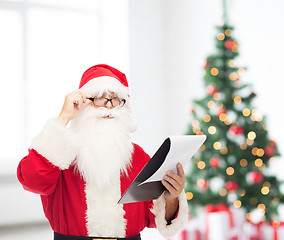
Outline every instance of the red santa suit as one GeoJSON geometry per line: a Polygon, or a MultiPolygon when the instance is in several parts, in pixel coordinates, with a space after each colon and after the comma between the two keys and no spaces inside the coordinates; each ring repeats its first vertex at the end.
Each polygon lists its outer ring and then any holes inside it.
{"type": "Polygon", "coordinates": [[[92,184],[88,183],[81,175],[76,167],[76,157],[78,150],[78,146],[74,140],[74,134],[70,128],[64,126],[60,119],[54,118],[49,121],[42,131],[33,141],[28,155],[22,159],[18,167],[18,178],[25,189],[34,193],[40,194],[44,212],[54,232],[66,235],[104,237],[131,237],[136,236],[146,227],[157,228],[163,236],[170,237],[177,233],[182,227],[187,220],[188,210],[186,198],[183,191],[179,197],[179,210],[174,220],[169,225],[165,219],[165,200],[163,194],[158,200],[124,204],[117,204],[119,199],[150,158],[139,145],[133,144],[133,149],[131,161],[131,166],[129,167],[128,174],[122,173],[116,178],[116,183],[111,185],[108,189],[101,189],[92,184]]]}

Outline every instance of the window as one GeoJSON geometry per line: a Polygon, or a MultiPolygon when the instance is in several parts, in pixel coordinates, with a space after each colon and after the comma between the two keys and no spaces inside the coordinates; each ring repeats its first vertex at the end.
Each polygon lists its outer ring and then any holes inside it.
{"type": "Polygon", "coordinates": [[[127,1],[105,0],[10,0],[0,1],[0,29],[1,33],[0,44],[0,61],[1,97],[0,144],[1,148],[0,155],[0,175],[15,173],[18,162],[26,154],[32,138],[38,133],[50,117],[55,117],[59,114],[64,100],[65,94],[77,88],[82,74],[86,69],[95,64],[102,63],[107,63],[127,72],[128,64],[128,48],[127,1]]]}

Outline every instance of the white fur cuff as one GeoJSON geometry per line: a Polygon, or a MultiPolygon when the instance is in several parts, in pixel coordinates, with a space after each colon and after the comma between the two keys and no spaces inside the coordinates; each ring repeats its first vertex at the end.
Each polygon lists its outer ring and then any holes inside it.
{"type": "Polygon", "coordinates": [[[182,229],[184,225],[188,220],[188,206],[186,197],[184,192],[182,192],[179,196],[179,208],[177,217],[173,220],[172,219],[171,224],[167,225],[167,222],[165,218],[165,210],[166,204],[164,196],[164,194],[161,195],[158,199],[154,201],[154,206],[152,210],[156,218],[155,217],[156,226],[158,230],[165,238],[169,238],[172,237],[182,229]]]}
{"type": "Polygon", "coordinates": [[[76,146],[75,142],[75,138],[74,134],[71,129],[65,127],[62,121],[58,118],[51,118],[47,123],[43,129],[32,141],[31,148],[35,149],[36,151],[47,159],[54,165],[58,167],[63,170],[69,168],[70,165],[75,158],[78,151],[78,145],[76,146]]]}

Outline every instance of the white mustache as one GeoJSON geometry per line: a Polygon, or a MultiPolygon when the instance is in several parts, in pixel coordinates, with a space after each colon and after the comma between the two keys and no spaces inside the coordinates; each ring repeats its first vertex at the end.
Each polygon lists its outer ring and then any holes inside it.
{"type": "Polygon", "coordinates": [[[104,117],[113,117],[111,118],[117,117],[117,115],[118,109],[114,108],[112,109],[108,109],[103,107],[96,110],[98,110],[98,116],[99,118],[104,117]]]}

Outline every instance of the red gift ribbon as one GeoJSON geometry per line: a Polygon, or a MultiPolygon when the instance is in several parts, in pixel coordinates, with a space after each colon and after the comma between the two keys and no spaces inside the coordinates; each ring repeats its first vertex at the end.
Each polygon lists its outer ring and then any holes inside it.
{"type": "Polygon", "coordinates": [[[274,240],[278,240],[278,231],[277,233],[278,227],[283,226],[284,226],[284,222],[279,222],[273,221],[269,224],[273,227],[274,231],[274,240]]]}
{"type": "MultiPolygon", "coordinates": [[[[188,233],[187,230],[185,230],[185,229],[181,231],[178,236],[178,240],[191,240],[193,239],[189,239],[188,233]]],[[[194,230],[195,237],[194,240],[199,240],[201,239],[201,235],[199,230],[195,229],[197,230],[194,230]]]]}
{"type": "Polygon", "coordinates": [[[179,239],[177,240],[187,240],[187,231],[186,230],[182,230],[179,235],[179,239]]]}
{"type": "Polygon", "coordinates": [[[266,222],[262,221],[261,221],[257,223],[254,223],[249,220],[247,220],[247,222],[256,227],[257,234],[254,236],[250,236],[250,240],[260,240],[260,230],[261,226],[266,222]]]}
{"type": "MultiPolygon", "coordinates": [[[[230,226],[232,229],[234,226],[233,217],[232,213],[228,207],[225,203],[220,203],[216,205],[212,204],[209,204],[207,205],[205,211],[206,209],[206,239],[209,240],[209,230],[208,215],[209,213],[218,212],[224,212],[228,213],[229,216],[230,226]]],[[[237,240],[239,238],[235,237],[234,236],[233,240],[237,240]]]]}
{"type": "Polygon", "coordinates": [[[196,240],[200,240],[201,238],[201,234],[199,230],[195,230],[195,238],[196,240]]]}
{"type": "MultiPolygon", "coordinates": [[[[284,222],[271,221],[270,223],[266,223],[269,225],[273,227],[274,239],[275,240],[279,240],[278,236],[278,232],[277,231],[280,226],[284,226],[284,222]]],[[[252,223],[252,222],[248,220],[246,221],[255,226],[256,226],[257,231],[257,235],[255,236],[250,237],[250,240],[259,240],[260,238],[260,229],[263,224],[265,224],[264,220],[257,223],[252,223]]]]}

